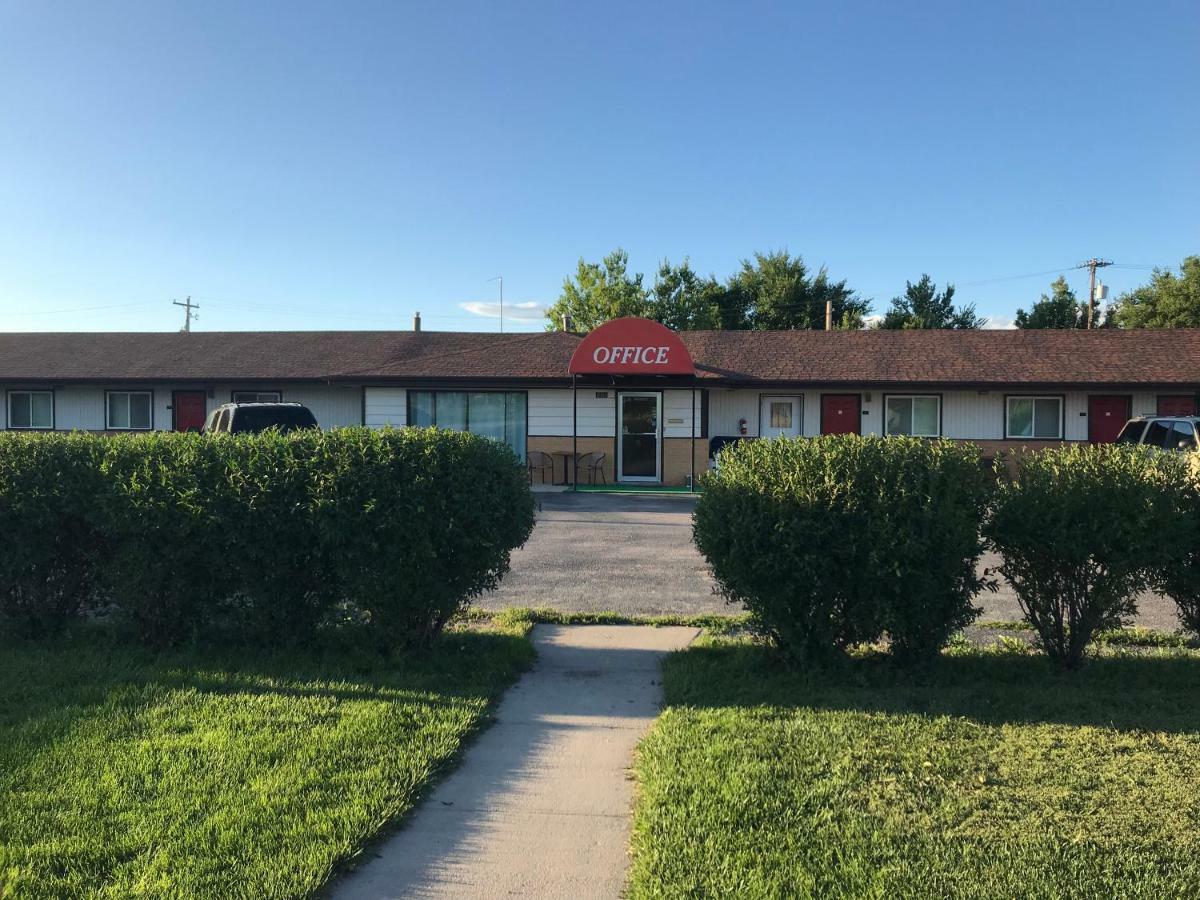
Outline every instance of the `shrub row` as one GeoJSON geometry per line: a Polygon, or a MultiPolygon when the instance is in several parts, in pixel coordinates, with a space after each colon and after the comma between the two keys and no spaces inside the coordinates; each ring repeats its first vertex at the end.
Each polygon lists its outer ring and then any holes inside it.
{"type": "Polygon", "coordinates": [[[349,620],[363,621],[387,647],[427,643],[473,596],[496,585],[507,569],[511,550],[524,542],[532,529],[534,503],[517,459],[506,446],[474,435],[429,429],[386,431],[343,429],[330,432],[221,436],[167,433],[121,436],[0,434],[0,528],[7,550],[0,559],[0,618],[12,630],[37,635],[59,630],[79,616],[95,613],[120,617],[149,645],[170,645],[203,634],[225,634],[268,644],[305,640],[326,627],[349,620]]]}
{"type": "Polygon", "coordinates": [[[746,604],[757,628],[797,661],[820,660],[846,645],[875,640],[887,632],[894,652],[907,660],[928,659],[976,614],[969,601],[982,585],[975,568],[983,549],[978,526],[988,498],[989,479],[976,446],[901,438],[884,440],[831,436],[823,438],[745,442],[721,454],[719,471],[707,480],[694,517],[694,537],[728,599],[746,604]]]}
{"type": "Polygon", "coordinates": [[[1011,482],[988,478],[976,447],[952,442],[831,436],[824,438],[747,442],[722,453],[718,472],[709,477],[695,513],[694,535],[727,599],[747,605],[756,627],[796,661],[827,657],[848,645],[888,637],[893,654],[907,662],[931,659],[977,612],[971,598],[995,583],[976,574],[985,540],[1003,556],[997,571],[1010,582],[1046,653],[1068,666],[1077,666],[1096,632],[1120,625],[1136,612],[1135,595],[1152,587],[1176,597],[1185,626],[1200,629],[1200,465],[1173,455],[1139,448],[1075,446],[1022,455],[1011,482]]]}
{"type": "Polygon", "coordinates": [[[1187,514],[1192,492],[1185,462],[1180,457],[1145,448],[1070,445],[1059,449],[1022,455],[1013,481],[999,483],[990,517],[983,523],[984,533],[1003,558],[998,570],[1011,584],[1027,621],[1032,625],[1046,654],[1073,669],[1081,663],[1087,646],[1100,630],[1120,627],[1137,613],[1136,596],[1143,591],[1162,586],[1165,573],[1181,565],[1191,529],[1187,514]]]}

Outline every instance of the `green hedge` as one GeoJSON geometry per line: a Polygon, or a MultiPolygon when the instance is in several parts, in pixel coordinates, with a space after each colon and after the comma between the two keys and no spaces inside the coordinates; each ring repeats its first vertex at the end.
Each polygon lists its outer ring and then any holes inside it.
{"type": "Polygon", "coordinates": [[[363,621],[386,647],[426,643],[479,592],[495,586],[507,570],[510,551],[524,542],[532,529],[534,502],[518,460],[506,446],[477,436],[431,429],[384,430],[344,429],[329,432],[220,436],[164,433],[110,437],[83,435],[6,435],[0,445],[0,525],[18,550],[0,562],[0,616],[20,631],[53,630],[96,605],[128,622],[145,643],[165,646],[210,633],[274,644],[303,640],[338,622],[363,621]]]}
{"type": "Polygon", "coordinates": [[[1188,487],[1184,494],[1180,528],[1180,533],[1176,535],[1176,540],[1180,545],[1180,551],[1169,559],[1161,570],[1158,587],[1176,602],[1181,622],[1185,629],[1195,634],[1200,634],[1200,453],[1190,453],[1186,458],[1188,487]]]}
{"type": "Polygon", "coordinates": [[[999,486],[985,533],[1004,559],[999,570],[1011,584],[1046,653],[1071,669],[1081,663],[1087,646],[1098,631],[1119,627],[1136,613],[1136,594],[1158,584],[1164,567],[1178,563],[1188,549],[1186,506],[1189,489],[1186,464],[1176,455],[1138,447],[1074,445],[1020,456],[1014,481],[999,486]]]}
{"type": "Polygon", "coordinates": [[[694,538],[728,599],[746,605],[757,628],[797,661],[822,658],[847,645],[889,636],[892,652],[907,661],[927,660],[978,613],[969,601],[983,585],[975,570],[982,548],[979,532],[992,482],[974,445],[920,439],[829,436],[820,438],[744,442],[722,452],[720,469],[708,478],[694,516],[694,538]]]}
{"type": "Polygon", "coordinates": [[[0,431],[0,624],[23,636],[44,636],[61,631],[69,622],[97,606],[101,599],[100,580],[110,543],[94,515],[104,503],[106,485],[99,469],[103,450],[101,442],[85,435],[32,436],[0,431]]]}

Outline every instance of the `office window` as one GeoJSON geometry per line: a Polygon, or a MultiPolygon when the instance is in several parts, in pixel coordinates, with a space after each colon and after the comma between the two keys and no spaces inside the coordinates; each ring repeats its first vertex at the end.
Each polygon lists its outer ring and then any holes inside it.
{"type": "Polygon", "coordinates": [[[889,395],[886,400],[885,423],[885,433],[890,436],[901,435],[924,437],[940,437],[940,396],[893,396],[889,395]]]}
{"type": "Polygon", "coordinates": [[[54,425],[54,396],[52,391],[13,391],[8,394],[8,428],[13,429],[52,429],[54,425]]]}
{"type": "Polygon", "coordinates": [[[526,456],[526,394],[517,392],[408,391],[408,425],[423,427],[433,426],[479,434],[508,444],[522,460],[526,456]]]}
{"type": "Polygon", "coordinates": [[[106,430],[149,430],[152,426],[152,395],[149,391],[131,392],[109,391],[106,395],[106,430]]]}
{"type": "Polygon", "coordinates": [[[1009,397],[1007,402],[1006,417],[1006,438],[1062,439],[1062,399],[1057,397],[1009,397]]]}

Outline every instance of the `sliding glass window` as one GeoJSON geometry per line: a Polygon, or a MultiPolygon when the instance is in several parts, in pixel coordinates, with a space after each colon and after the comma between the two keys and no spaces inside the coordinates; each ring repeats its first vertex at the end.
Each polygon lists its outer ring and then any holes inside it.
{"type": "Polygon", "coordinates": [[[889,395],[886,399],[885,429],[887,435],[899,435],[923,437],[940,437],[940,397],[935,395],[889,395]]]}
{"type": "Polygon", "coordinates": [[[484,392],[408,391],[408,424],[415,426],[432,426],[474,433],[507,443],[523,461],[526,451],[526,394],[517,392],[484,392]]]}

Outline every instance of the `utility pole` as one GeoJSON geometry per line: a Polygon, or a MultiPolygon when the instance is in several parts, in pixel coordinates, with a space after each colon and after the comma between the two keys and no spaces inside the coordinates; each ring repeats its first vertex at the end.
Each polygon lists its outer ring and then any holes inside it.
{"type": "Polygon", "coordinates": [[[1094,325],[1095,292],[1096,280],[1096,269],[1113,265],[1112,260],[1093,258],[1079,264],[1076,268],[1081,269],[1086,268],[1090,270],[1089,283],[1089,290],[1087,324],[1087,329],[1092,329],[1094,325]]]}
{"type": "Polygon", "coordinates": [[[503,319],[504,313],[503,286],[503,276],[500,275],[487,280],[490,281],[499,281],[500,331],[502,334],[504,330],[504,323],[503,319]]]}
{"type": "Polygon", "coordinates": [[[192,319],[199,318],[192,313],[193,309],[199,309],[198,304],[193,304],[188,295],[186,302],[172,301],[173,305],[179,306],[185,308],[185,322],[182,333],[190,333],[190,327],[192,319]]]}

